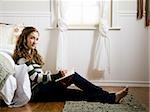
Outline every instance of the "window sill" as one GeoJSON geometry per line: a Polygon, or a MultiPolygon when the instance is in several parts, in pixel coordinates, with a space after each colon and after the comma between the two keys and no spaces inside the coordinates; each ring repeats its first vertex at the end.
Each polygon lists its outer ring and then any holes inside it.
{"type": "MultiPolygon", "coordinates": [[[[73,27],[69,27],[68,30],[96,30],[96,27],[94,26],[71,26],[73,27]]],[[[121,27],[110,27],[109,30],[121,30],[121,27]]],[[[59,28],[52,27],[48,27],[47,30],[57,30],[59,28]]]]}

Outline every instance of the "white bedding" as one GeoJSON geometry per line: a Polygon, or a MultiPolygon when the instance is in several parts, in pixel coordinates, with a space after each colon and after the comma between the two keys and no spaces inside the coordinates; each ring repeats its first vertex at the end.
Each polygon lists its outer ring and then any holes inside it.
{"type": "Polygon", "coordinates": [[[3,64],[0,69],[2,70],[6,68],[9,72],[9,75],[6,81],[5,82],[4,86],[0,90],[0,95],[1,97],[9,107],[19,107],[25,105],[29,101],[31,96],[31,92],[29,76],[26,69],[27,69],[27,66],[25,64],[21,65],[15,65],[15,64],[11,56],[11,52],[9,55],[9,52],[3,52],[1,49],[0,54],[0,60],[1,64],[3,64]]]}
{"type": "Polygon", "coordinates": [[[21,64],[23,65],[15,65],[15,76],[17,83],[17,89],[16,89],[12,103],[13,104],[9,106],[11,107],[18,107],[23,106],[28,103],[31,97],[31,92],[29,76],[27,71],[27,67],[26,64],[21,64]]]}
{"type": "Polygon", "coordinates": [[[5,84],[1,90],[0,91],[0,95],[2,100],[4,100],[4,101],[7,105],[11,105],[15,92],[15,91],[17,88],[16,78],[12,75],[10,75],[7,79],[5,84]]]}

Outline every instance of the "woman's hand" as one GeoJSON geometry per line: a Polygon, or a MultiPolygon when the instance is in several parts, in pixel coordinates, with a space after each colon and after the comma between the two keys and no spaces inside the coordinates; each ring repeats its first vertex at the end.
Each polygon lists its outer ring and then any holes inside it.
{"type": "Polygon", "coordinates": [[[65,69],[64,70],[60,70],[60,72],[62,76],[62,77],[66,75],[65,74],[69,71],[65,69]]]}
{"type": "Polygon", "coordinates": [[[67,73],[67,70],[58,70],[60,71],[56,74],[51,75],[52,81],[54,81],[60,78],[65,76],[65,73],[67,73]]]}

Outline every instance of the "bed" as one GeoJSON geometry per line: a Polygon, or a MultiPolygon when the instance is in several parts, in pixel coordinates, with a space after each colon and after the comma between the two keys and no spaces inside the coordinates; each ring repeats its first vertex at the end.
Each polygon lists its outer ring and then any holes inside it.
{"type": "Polygon", "coordinates": [[[23,26],[14,25],[6,24],[1,24],[0,22],[0,99],[5,101],[4,102],[10,107],[19,107],[24,105],[27,104],[31,97],[31,93],[30,82],[29,77],[27,71],[27,66],[24,64],[20,65],[16,65],[12,57],[13,50],[15,46],[16,41],[23,28],[23,26]]]}

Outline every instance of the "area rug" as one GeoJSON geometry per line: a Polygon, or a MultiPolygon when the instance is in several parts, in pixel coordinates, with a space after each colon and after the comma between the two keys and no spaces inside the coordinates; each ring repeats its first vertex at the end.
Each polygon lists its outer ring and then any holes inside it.
{"type": "Polygon", "coordinates": [[[145,112],[146,110],[144,106],[145,105],[140,104],[134,97],[133,95],[127,95],[121,102],[120,104],[109,104],[97,102],[93,102],[79,101],[69,101],[65,102],[65,103],[64,107],[63,112],[145,112]]]}

